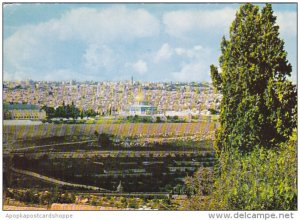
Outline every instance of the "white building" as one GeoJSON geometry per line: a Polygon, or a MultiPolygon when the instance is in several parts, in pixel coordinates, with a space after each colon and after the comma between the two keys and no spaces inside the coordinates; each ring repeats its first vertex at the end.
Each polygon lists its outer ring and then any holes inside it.
{"type": "Polygon", "coordinates": [[[155,107],[151,105],[147,105],[142,103],[143,104],[135,104],[129,107],[129,114],[132,115],[153,115],[157,113],[157,107],[155,107]]]}

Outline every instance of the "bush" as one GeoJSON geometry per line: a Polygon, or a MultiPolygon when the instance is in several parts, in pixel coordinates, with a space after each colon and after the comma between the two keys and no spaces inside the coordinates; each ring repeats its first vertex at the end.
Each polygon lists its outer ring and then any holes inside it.
{"type": "Polygon", "coordinates": [[[38,204],[47,205],[58,202],[61,203],[74,203],[75,201],[75,195],[71,193],[67,193],[63,191],[58,191],[58,189],[55,189],[50,192],[46,191],[39,191],[35,189],[27,189],[25,190],[8,190],[7,195],[9,197],[25,203],[28,204],[38,204]]]}
{"type": "Polygon", "coordinates": [[[163,122],[162,121],[160,117],[158,115],[156,118],[156,122],[159,123],[163,122]]]}
{"type": "MultiPolygon", "coordinates": [[[[266,149],[262,147],[256,148],[251,152],[244,154],[235,149],[221,152],[219,163],[215,166],[214,179],[214,184],[208,184],[213,175],[204,174],[198,171],[190,182],[198,182],[196,189],[197,193],[188,200],[183,207],[193,210],[297,210],[297,174],[296,133],[294,133],[289,142],[281,145],[280,149],[266,149]]],[[[205,170],[209,168],[201,168],[205,170]]]]}

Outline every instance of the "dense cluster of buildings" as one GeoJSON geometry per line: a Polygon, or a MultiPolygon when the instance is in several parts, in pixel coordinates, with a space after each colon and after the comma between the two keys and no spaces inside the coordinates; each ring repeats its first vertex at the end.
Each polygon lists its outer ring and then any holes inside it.
{"type": "Polygon", "coordinates": [[[7,103],[28,104],[40,107],[47,105],[55,108],[63,103],[68,104],[74,103],[75,106],[82,110],[92,109],[102,115],[115,114],[125,115],[162,114],[176,115],[185,114],[199,114],[204,113],[209,109],[218,109],[220,104],[221,95],[215,92],[211,84],[205,83],[176,83],[144,82],[122,81],[86,82],[66,81],[60,82],[38,81],[27,80],[25,81],[3,81],[3,102],[7,103]]]}

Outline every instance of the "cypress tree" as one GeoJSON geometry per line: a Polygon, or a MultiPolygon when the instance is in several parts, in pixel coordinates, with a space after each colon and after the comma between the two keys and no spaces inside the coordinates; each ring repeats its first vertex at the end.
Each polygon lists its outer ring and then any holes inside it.
{"type": "Polygon", "coordinates": [[[271,5],[267,3],[260,13],[258,6],[250,4],[246,4],[241,6],[231,26],[228,40],[223,37],[221,44],[221,55],[219,58],[219,63],[221,71],[219,73],[216,66],[211,65],[211,75],[213,84],[217,90],[221,92],[223,96],[221,103],[220,122],[220,128],[217,130],[215,146],[218,151],[232,147],[240,149],[242,151],[249,151],[258,146],[268,148],[278,147],[282,143],[287,141],[296,125],[297,121],[296,117],[297,109],[297,95],[296,88],[288,78],[291,74],[292,70],[291,64],[287,61],[287,53],[284,48],[284,41],[279,38],[279,28],[276,24],[276,18],[273,14],[271,5]]]}

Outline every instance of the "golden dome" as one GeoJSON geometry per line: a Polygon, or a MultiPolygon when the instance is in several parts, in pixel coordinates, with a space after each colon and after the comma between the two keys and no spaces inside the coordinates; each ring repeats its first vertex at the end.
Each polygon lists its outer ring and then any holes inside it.
{"type": "Polygon", "coordinates": [[[138,103],[142,102],[144,100],[144,96],[143,92],[139,91],[136,97],[135,98],[138,103]]]}

